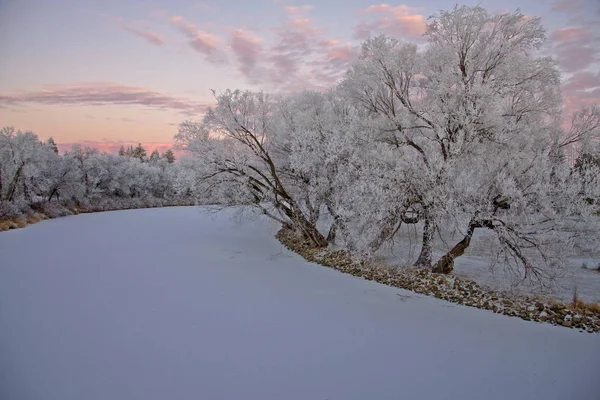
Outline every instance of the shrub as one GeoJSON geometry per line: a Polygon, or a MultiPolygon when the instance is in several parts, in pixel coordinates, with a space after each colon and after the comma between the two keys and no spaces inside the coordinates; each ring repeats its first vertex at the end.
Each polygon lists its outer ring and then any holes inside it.
{"type": "Polygon", "coordinates": [[[0,220],[9,220],[23,218],[24,216],[20,209],[18,205],[14,203],[6,201],[0,201],[0,220]]]}

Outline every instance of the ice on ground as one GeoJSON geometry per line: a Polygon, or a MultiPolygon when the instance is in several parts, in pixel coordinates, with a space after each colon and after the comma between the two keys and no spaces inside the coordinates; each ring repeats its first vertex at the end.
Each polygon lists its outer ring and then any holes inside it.
{"type": "Polygon", "coordinates": [[[273,237],[276,227],[261,219],[239,224],[226,213],[211,215],[201,208],[167,208],[86,214],[41,222],[24,229],[0,233],[0,398],[5,400],[206,399],[346,399],[490,399],[599,399],[600,335],[507,317],[482,310],[460,306],[367,281],[304,261],[284,248],[273,237]]]}

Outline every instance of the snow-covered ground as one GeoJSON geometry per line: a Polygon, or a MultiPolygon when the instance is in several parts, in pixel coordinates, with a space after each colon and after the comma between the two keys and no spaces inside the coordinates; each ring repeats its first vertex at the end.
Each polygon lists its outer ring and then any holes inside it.
{"type": "Polygon", "coordinates": [[[0,398],[4,400],[207,399],[379,399],[596,399],[600,391],[600,336],[545,324],[534,323],[457,305],[349,276],[308,262],[284,249],[272,236],[276,228],[261,219],[238,224],[227,213],[211,215],[201,208],[165,208],[88,214],[46,221],[18,230],[0,233],[0,398]]]}

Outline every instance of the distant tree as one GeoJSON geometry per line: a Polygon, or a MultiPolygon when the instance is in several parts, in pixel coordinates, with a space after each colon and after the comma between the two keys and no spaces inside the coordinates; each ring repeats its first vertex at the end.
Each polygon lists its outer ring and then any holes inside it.
{"type": "Polygon", "coordinates": [[[56,144],[53,138],[51,136],[47,141],[46,143],[51,149],[52,150],[57,154],[58,154],[58,149],[56,144]]]}
{"type": "Polygon", "coordinates": [[[82,178],[82,170],[79,166],[79,160],[75,158],[75,153],[68,152],[63,156],[52,157],[49,161],[48,170],[44,175],[46,180],[46,198],[49,202],[55,197],[60,200],[61,196],[69,198],[80,198],[85,191],[85,183],[82,178]]]}
{"type": "Polygon", "coordinates": [[[122,145],[119,150],[118,153],[119,156],[125,156],[126,154],[126,152],[124,146],[122,145]]]}
{"type": "Polygon", "coordinates": [[[85,189],[84,192],[86,197],[90,195],[94,188],[89,179],[90,175],[94,173],[94,170],[98,168],[98,164],[94,163],[100,152],[96,149],[88,146],[83,146],[79,144],[73,144],[70,152],[65,153],[65,157],[69,156],[76,160],[81,173],[81,179],[85,189]]]}
{"type": "Polygon", "coordinates": [[[158,150],[154,149],[149,158],[149,163],[153,164],[157,164],[160,160],[160,156],[158,150]]]}
{"type": "Polygon", "coordinates": [[[166,159],[168,162],[170,164],[174,163],[175,159],[175,155],[174,155],[172,150],[170,149],[168,149],[165,153],[164,151],[162,158],[166,159]]]}
{"type": "Polygon", "coordinates": [[[137,147],[133,148],[131,152],[131,157],[140,159],[142,162],[146,161],[147,154],[145,149],[142,146],[140,142],[137,147]]]}
{"type": "Polygon", "coordinates": [[[124,150],[124,155],[128,157],[132,157],[134,153],[134,149],[132,145],[129,145],[125,151],[124,150]]]}

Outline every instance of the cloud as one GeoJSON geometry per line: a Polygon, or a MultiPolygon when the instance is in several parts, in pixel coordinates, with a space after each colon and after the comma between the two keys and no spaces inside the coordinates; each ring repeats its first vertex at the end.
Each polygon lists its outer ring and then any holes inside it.
{"type": "Polygon", "coordinates": [[[208,105],[187,99],[153,91],[147,88],[136,86],[131,86],[109,83],[85,83],[73,85],[47,85],[36,91],[24,91],[7,94],[0,94],[0,103],[10,104],[29,103],[60,105],[114,105],[127,106],[132,105],[143,106],[155,109],[169,109],[192,115],[197,115],[205,112],[208,105]]]}
{"type": "Polygon", "coordinates": [[[261,39],[250,32],[241,29],[237,29],[231,33],[230,45],[236,57],[238,64],[238,68],[243,75],[256,81],[257,64],[261,61],[262,50],[261,39]]]}
{"type": "MultiPolygon", "coordinates": [[[[102,17],[108,20],[113,24],[121,29],[146,40],[150,43],[159,46],[165,45],[165,41],[157,34],[147,29],[143,29],[139,28],[140,25],[144,26],[149,24],[149,21],[135,21],[127,22],[124,18],[107,14],[101,14],[102,17]]],[[[151,15],[154,15],[160,11],[155,10],[150,12],[151,15]]]]}
{"type": "Polygon", "coordinates": [[[341,43],[338,39],[327,36],[326,30],[316,25],[310,14],[314,7],[306,6],[286,6],[282,8],[286,19],[280,24],[271,28],[269,33],[259,37],[249,29],[236,29],[230,33],[229,47],[235,58],[238,70],[248,83],[276,92],[287,92],[308,89],[325,90],[341,78],[358,54],[357,48],[348,43],[341,43]]]}
{"type": "Polygon", "coordinates": [[[330,59],[335,59],[348,60],[354,57],[355,51],[352,47],[351,45],[347,44],[348,45],[334,47],[330,50],[329,50],[327,54],[330,59]]]}
{"type": "Polygon", "coordinates": [[[564,103],[564,111],[566,116],[570,117],[574,111],[578,110],[586,106],[590,106],[594,104],[600,104],[600,72],[595,73],[588,71],[582,71],[573,74],[570,78],[565,81],[562,88],[564,103]]]}
{"type": "Polygon", "coordinates": [[[339,40],[329,38],[331,39],[325,39],[318,42],[318,45],[324,47],[333,46],[339,43],[339,40]]]}
{"type": "Polygon", "coordinates": [[[596,88],[596,87],[600,87],[600,73],[595,74],[588,71],[576,73],[571,78],[567,80],[563,86],[563,90],[568,93],[596,88]]]}
{"type": "Polygon", "coordinates": [[[555,58],[559,61],[560,68],[565,72],[574,72],[586,70],[595,63],[600,61],[600,40],[595,32],[589,28],[578,26],[572,26],[555,30],[550,34],[551,52],[555,58]]]}
{"type": "Polygon", "coordinates": [[[417,9],[404,5],[393,6],[386,4],[380,4],[378,5],[372,5],[360,11],[360,14],[368,17],[368,21],[364,21],[358,24],[355,28],[355,38],[359,39],[363,39],[378,33],[385,33],[392,36],[418,38],[422,36],[425,31],[426,24],[423,15],[416,13],[417,9]]]}
{"type": "Polygon", "coordinates": [[[142,30],[134,28],[129,26],[125,26],[124,29],[129,32],[135,35],[143,38],[155,45],[160,46],[165,44],[164,40],[158,35],[150,31],[142,30]]]}
{"type": "Polygon", "coordinates": [[[561,43],[568,42],[578,41],[583,40],[587,41],[592,40],[594,36],[591,30],[586,28],[578,27],[566,27],[564,28],[558,29],[552,32],[550,36],[550,40],[561,43]]]}
{"type": "Polygon", "coordinates": [[[568,0],[566,1],[556,1],[551,4],[551,9],[552,11],[568,13],[572,13],[580,11],[583,7],[583,2],[580,0],[568,0]]]}
{"type": "Polygon", "coordinates": [[[214,53],[220,41],[218,37],[208,32],[198,28],[194,24],[186,22],[181,16],[174,16],[169,19],[169,22],[178,27],[179,31],[185,34],[189,40],[188,44],[196,51],[208,56],[214,53]]]}
{"type": "Polygon", "coordinates": [[[284,10],[287,14],[294,15],[301,15],[306,13],[312,10],[314,7],[310,5],[304,5],[302,6],[286,6],[285,5],[284,10]]]}

